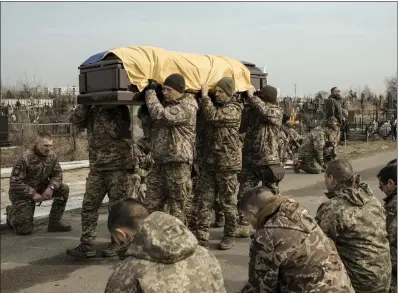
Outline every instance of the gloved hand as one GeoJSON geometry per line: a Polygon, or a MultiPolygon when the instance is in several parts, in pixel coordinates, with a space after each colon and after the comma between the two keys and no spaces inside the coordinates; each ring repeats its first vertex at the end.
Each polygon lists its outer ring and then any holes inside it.
{"type": "Polygon", "coordinates": [[[151,79],[148,79],[148,89],[152,90],[156,90],[158,86],[158,84],[155,80],[151,79]]]}

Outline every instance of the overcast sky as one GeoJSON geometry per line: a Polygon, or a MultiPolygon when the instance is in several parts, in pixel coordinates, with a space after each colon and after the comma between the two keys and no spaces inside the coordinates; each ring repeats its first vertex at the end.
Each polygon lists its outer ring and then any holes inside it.
{"type": "Polygon", "coordinates": [[[111,48],[133,45],[149,45],[177,51],[202,54],[223,55],[254,63],[262,68],[266,64],[270,84],[281,89],[281,95],[294,94],[294,84],[297,84],[297,95],[308,94],[338,86],[344,89],[357,89],[367,84],[375,93],[382,93],[385,87],[384,78],[397,72],[397,3],[242,3],[105,3],[43,3],[3,3],[1,5],[1,77],[4,84],[13,85],[26,75],[31,82],[36,75],[36,81],[49,87],[77,85],[79,72],[77,67],[91,55],[111,48]]]}

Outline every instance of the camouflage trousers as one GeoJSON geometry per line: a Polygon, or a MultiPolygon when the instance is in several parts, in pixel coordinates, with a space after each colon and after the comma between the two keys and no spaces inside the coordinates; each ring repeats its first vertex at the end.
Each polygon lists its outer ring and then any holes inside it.
{"type": "Polygon", "coordinates": [[[236,198],[237,178],[237,171],[228,171],[217,172],[204,169],[200,176],[199,183],[195,193],[193,206],[196,208],[194,212],[197,222],[195,226],[197,239],[201,241],[208,241],[209,237],[209,230],[212,218],[212,212],[216,195],[219,195],[220,205],[225,217],[224,236],[234,238],[237,226],[237,213],[236,206],[237,202],[236,198]]]}
{"type": "Polygon", "coordinates": [[[131,197],[138,200],[138,201],[143,202],[145,197],[146,191],[146,185],[145,181],[140,175],[136,174],[131,174],[128,178],[128,185],[127,183],[129,197],[131,197]]]}
{"type": "MultiPolygon", "coordinates": [[[[36,204],[32,199],[28,198],[19,197],[18,199],[13,199],[11,207],[7,212],[7,220],[8,224],[12,227],[15,233],[21,235],[28,235],[32,233],[34,226],[34,215],[36,204]]],[[[58,188],[53,191],[53,203],[50,211],[49,218],[49,222],[56,222],[60,220],[65,210],[65,209],[69,195],[69,187],[65,184],[61,184],[59,188],[58,188]]]]}
{"type": "Polygon", "coordinates": [[[192,191],[191,168],[191,164],[178,163],[156,164],[155,162],[147,178],[147,193],[145,197],[144,202],[150,213],[157,211],[165,211],[178,218],[184,223],[186,223],[186,207],[187,201],[191,196],[192,191]]]}
{"type": "Polygon", "coordinates": [[[317,162],[315,158],[316,157],[306,156],[299,156],[300,164],[299,170],[303,170],[305,172],[309,174],[317,174],[321,173],[322,169],[322,168],[317,162]]]}
{"type": "Polygon", "coordinates": [[[117,202],[124,199],[131,197],[129,193],[129,177],[133,175],[131,170],[116,170],[108,171],[90,170],[88,177],[86,180],[86,191],[84,195],[81,214],[82,226],[82,235],[80,241],[84,244],[91,245],[95,242],[96,236],[96,229],[99,215],[98,211],[102,204],[104,198],[108,194],[109,199],[108,208],[109,208],[117,202]]]}
{"type": "MultiPolygon", "coordinates": [[[[269,188],[275,195],[279,195],[279,183],[284,179],[285,171],[282,165],[271,165],[269,166],[261,166],[243,169],[239,176],[239,183],[240,183],[238,195],[238,201],[242,198],[245,193],[247,189],[255,187],[261,182],[263,186],[269,188]]],[[[239,211],[239,222],[241,226],[247,224],[243,219],[243,217],[239,211]]]]}
{"type": "Polygon", "coordinates": [[[390,285],[389,292],[390,293],[397,293],[397,274],[396,270],[393,270],[392,272],[390,285]]]}

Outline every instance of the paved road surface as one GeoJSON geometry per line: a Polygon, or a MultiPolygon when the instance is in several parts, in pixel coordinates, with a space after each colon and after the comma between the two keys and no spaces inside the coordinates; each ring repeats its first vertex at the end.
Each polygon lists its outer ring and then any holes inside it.
{"type": "MultiPolygon", "coordinates": [[[[108,260],[100,258],[85,260],[74,260],[65,255],[65,249],[78,244],[80,235],[80,217],[79,212],[71,212],[66,216],[73,223],[74,231],[70,233],[55,233],[49,234],[45,232],[45,226],[39,226],[31,236],[16,236],[6,231],[1,232],[1,293],[21,292],[34,293],[46,293],[55,292],[60,293],[83,292],[92,293],[103,292],[105,285],[113,266],[117,263],[117,259],[108,260]]],[[[221,229],[213,229],[212,234],[212,250],[220,262],[223,270],[227,292],[236,292],[242,285],[246,281],[249,243],[248,239],[237,239],[237,245],[229,251],[216,251],[216,246],[222,235],[221,229]]],[[[282,193],[292,196],[307,207],[313,215],[320,203],[325,200],[324,194],[323,175],[292,174],[289,170],[281,189],[282,193]]],[[[384,153],[374,157],[352,162],[355,168],[370,185],[379,199],[383,197],[378,188],[378,183],[375,177],[380,167],[396,156],[395,152],[384,153]]],[[[98,248],[105,247],[109,236],[106,230],[106,210],[102,208],[98,229],[98,248]]]]}

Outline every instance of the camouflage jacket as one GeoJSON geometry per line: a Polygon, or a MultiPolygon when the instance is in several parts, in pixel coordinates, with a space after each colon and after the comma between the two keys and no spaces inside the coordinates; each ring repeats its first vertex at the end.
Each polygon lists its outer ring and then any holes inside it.
{"type": "Polygon", "coordinates": [[[225,292],[223,276],[218,261],[210,251],[198,245],[196,238],[182,222],[176,218],[163,212],[153,212],[141,225],[126,252],[126,258],[116,266],[107,283],[105,293],[221,293],[225,292]]]}
{"type": "Polygon", "coordinates": [[[131,146],[128,140],[128,135],[124,132],[130,128],[130,115],[125,111],[129,109],[125,106],[121,106],[111,109],[106,109],[100,106],[87,106],[79,105],[70,116],[70,122],[79,128],[86,128],[88,139],[90,169],[100,170],[108,170],[133,169],[133,162],[131,146]]]}
{"type": "Polygon", "coordinates": [[[279,133],[281,128],[283,115],[282,109],[279,106],[266,102],[255,96],[252,100],[247,115],[247,126],[245,139],[243,149],[243,166],[263,166],[267,165],[280,164],[279,153],[279,133]]]}
{"type": "Polygon", "coordinates": [[[196,122],[198,105],[193,95],[185,93],[185,97],[172,105],[163,106],[158,99],[155,91],[149,89],[146,93],[146,102],[151,118],[153,122],[151,135],[152,145],[151,149],[154,162],[161,164],[173,162],[176,163],[186,163],[193,164],[196,133],[196,122]]]}
{"type": "Polygon", "coordinates": [[[195,163],[201,166],[202,166],[203,160],[204,148],[205,144],[204,142],[206,138],[208,129],[207,125],[201,105],[199,105],[199,108],[197,113],[196,134],[196,143],[194,159],[195,163]]]}
{"type": "Polygon", "coordinates": [[[290,155],[289,148],[289,141],[287,136],[282,127],[281,130],[279,133],[279,157],[280,161],[284,163],[290,155]]]}
{"type": "Polygon", "coordinates": [[[288,139],[290,145],[291,144],[297,144],[298,146],[301,137],[297,131],[292,127],[288,125],[284,124],[282,127],[288,139]]]}
{"type": "Polygon", "coordinates": [[[397,192],[394,193],[384,199],[384,205],[386,212],[386,223],[387,233],[390,245],[390,250],[392,269],[395,278],[397,278],[397,192]]]}
{"type": "Polygon", "coordinates": [[[309,157],[314,158],[321,167],[324,163],[323,155],[323,151],[325,146],[325,133],[323,128],[321,127],[316,127],[305,137],[303,142],[299,149],[298,154],[299,152],[299,158],[304,158],[309,157]]]}
{"type": "Polygon", "coordinates": [[[63,176],[62,170],[59,163],[57,155],[51,150],[47,156],[40,155],[34,148],[24,152],[16,161],[12,169],[10,180],[9,197],[11,201],[26,198],[32,198],[37,193],[43,193],[47,187],[52,186],[56,189],[62,184],[63,176]]]}
{"type": "Polygon", "coordinates": [[[353,187],[339,186],[335,191],[326,193],[326,195],[330,200],[320,206],[317,212],[316,219],[320,226],[327,236],[333,240],[344,263],[356,292],[386,292],[389,288],[391,272],[390,256],[386,230],[386,221],[384,209],[379,201],[373,194],[367,183],[359,183],[357,187],[353,187]]]}
{"type": "Polygon", "coordinates": [[[341,125],[343,120],[343,113],[342,109],[343,101],[341,97],[337,97],[330,95],[327,100],[326,98],[325,104],[326,114],[326,119],[330,118],[331,117],[335,117],[341,125]]]}
{"type": "Polygon", "coordinates": [[[249,283],[255,288],[254,293],[289,292],[317,292],[321,293],[346,292],[354,293],[348,275],[333,243],[326,236],[308,212],[293,200],[289,199],[281,204],[278,211],[271,216],[265,223],[262,229],[257,230],[253,238],[250,249],[249,276],[249,283]]]}
{"type": "Polygon", "coordinates": [[[203,96],[201,100],[201,104],[204,118],[206,122],[206,136],[203,151],[206,156],[203,157],[204,164],[210,169],[220,171],[237,171],[241,169],[242,165],[242,146],[239,135],[239,129],[242,115],[243,105],[237,102],[232,101],[216,107],[208,96],[203,96]]]}
{"type": "Polygon", "coordinates": [[[150,148],[151,144],[150,139],[143,136],[138,139],[136,143],[133,144],[133,157],[137,160],[137,164],[134,171],[137,174],[142,178],[144,178],[148,175],[151,168],[153,164],[153,161],[151,157],[150,148]]]}
{"type": "Polygon", "coordinates": [[[325,142],[324,153],[325,155],[336,154],[337,147],[338,145],[339,139],[338,134],[339,136],[339,130],[337,130],[335,131],[330,128],[325,127],[325,142]]]}

